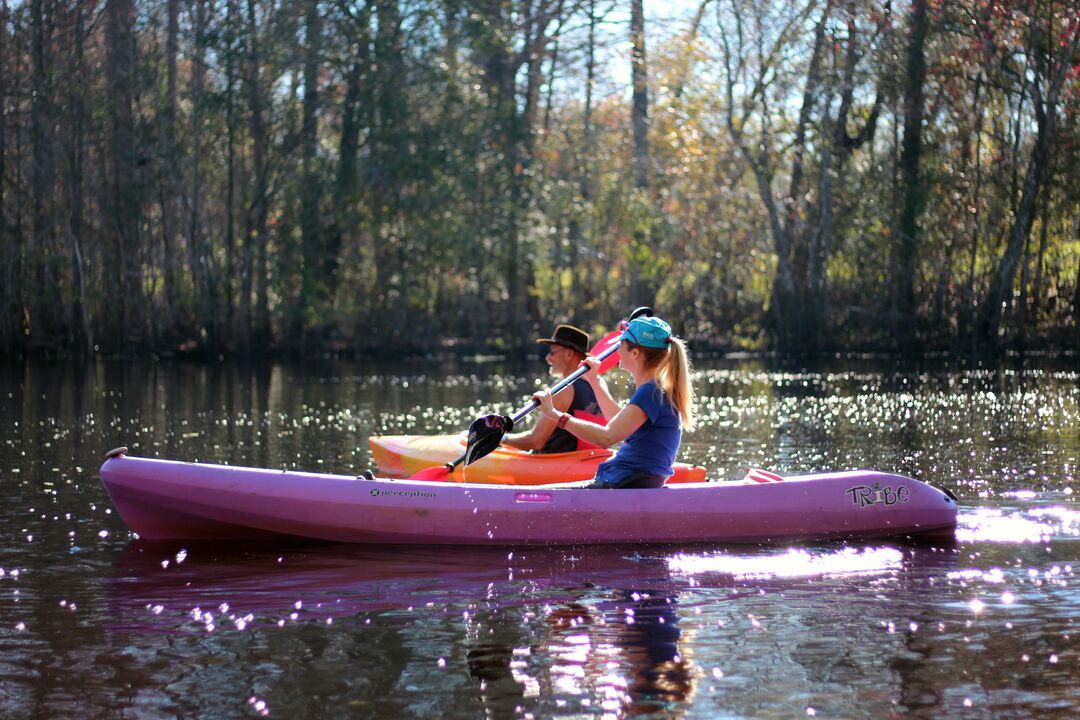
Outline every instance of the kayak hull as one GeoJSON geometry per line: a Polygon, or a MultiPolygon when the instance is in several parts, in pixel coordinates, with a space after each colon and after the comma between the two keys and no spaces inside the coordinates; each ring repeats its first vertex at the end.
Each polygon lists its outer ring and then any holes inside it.
{"type": "Polygon", "coordinates": [[[761,484],[750,481],[689,484],[646,490],[596,490],[573,487],[518,488],[478,484],[354,478],[346,476],[168,461],[120,455],[107,460],[101,468],[101,479],[123,521],[146,540],[301,538],[339,542],[387,544],[544,545],[717,542],[722,543],[783,543],[801,540],[953,535],[958,510],[951,496],[925,483],[898,475],[861,471],[790,477],[781,482],[761,484]]]}
{"type": "MultiPolygon", "coordinates": [[[[595,448],[565,453],[533,454],[500,446],[483,458],[466,468],[459,465],[447,479],[452,482],[513,485],[543,485],[592,479],[599,464],[613,456],[611,450],[595,448]]],[[[452,435],[423,436],[419,435],[387,435],[371,437],[369,443],[373,458],[381,475],[393,478],[408,478],[425,469],[442,466],[455,460],[464,453],[466,446],[464,436],[452,435]]],[[[705,468],[677,462],[674,467],[675,474],[668,480],[668,484],[706,481],[705,468]]]]}

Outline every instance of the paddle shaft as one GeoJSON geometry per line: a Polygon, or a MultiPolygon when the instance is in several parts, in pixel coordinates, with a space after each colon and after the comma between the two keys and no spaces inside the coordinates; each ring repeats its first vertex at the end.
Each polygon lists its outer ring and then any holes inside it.
{"type": "MultiPolygon", "coordinates": [[[[550,388],[548,392],[553,396],[570,385],[591,369],[587,366],[583,365],[558,383],[550,388]]],[[[539,405],[539,401],[533,400],[511,417],[512,423],[516,423],[539,405]]],[[[616,341],[612,345],[595,357],[600,362],[617,352],[621,345],[621,341],[616,341]]],[[[645,306],[636,309],[629,315],[629,320],[633,320],[641,316],[653,316],[652,308],[645,306]]]]}
{"type": "MultiPolygon", "coordinates": [[[[583,365],[549,389],[550,395],[555,395],[570,385],[590,370],[588,366],[583,365]]],[[[515,424],[533,410],[539,406],[539,401],[532,400],[510,418],[515,424]]],[[[596,360],[601,361],[618,351],[621,343],[617,342],[596,356],[596,360]]],[[[444,465],[447,470],[451,472],[467,458],[467,451],[453,461],[444,465]]]]}
{"type": "MultiPolygon", "coordinates": [[[[483,445],[478,446],[479,431],[473,429],[482,425],[486,418],[495,416],[486,416],[479,418],[471,425],[465,453],[455,461],[444,466],[447,471],[452,471],[455,467],[468,459],[472,455],[467,464],[474,462],[488,454],[498,446],[507,431],[511,430],[516,423],[539,405],[539,401],[533,400],[511,417],[503,417],[507,422],[500,421],[491,428],[499,435],[493,444],[491,440],[495,438],[494,433],[487,433],[483,445]]],[[[583,365],[547,391],[552,395],[557,394],[590,370],[589,366],[583,365]]],[[[596,356],[597,360],[602,361],[617,352],[621,344],[617,337],[609,347],[596,356]]],[[[642,316],[653,316],[652,308],[644,306],[635,309],[629,316],[628,322],[642,316]]]]}
{"type": "MultiPolygon", "coordinates": [[[[553,396],[557,394],[581,377],[591,369],[588,365],[583,365],[565,378],[550,388],[548,392],[553,396]]],[[[515,424],[529,413],[540,405],[539,401],[533,399],[510,418],[515,424]]],[[[601,361],[618,351],[621,343],[615,343],[595,358],[599,361],[601,361]]]]}

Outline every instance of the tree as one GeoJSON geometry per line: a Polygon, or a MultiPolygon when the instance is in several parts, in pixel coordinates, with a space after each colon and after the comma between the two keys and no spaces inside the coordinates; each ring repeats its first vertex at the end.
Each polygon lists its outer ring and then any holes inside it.
{"type": "Polygon", "coordinates": [[[633,150],[631,163],[635,186],[641,190],[649,186],[648,117],[648,78],[646,58],[646,40],[642,0],[631,0],[631,19],[630,32],[632,49],[631,54],[632,87],[633,91],[632,112],[633,150]]]}
{"type": "Polygon", "coordinates": [[[1080,41],[1080,18],[1067,19],[1063,29],[1056,26],[1057,13],[1055,3],[1034,3],[1032,14],[1023,13],[1017,8],[1012,9],[1018,19],[1026,20],[1027,28],[1022,63],[1017,63],[1009,54],[1002,58],[1002,69],[1006,78],[1018,86],[1019,92],[1030,101],[1036,125],[1036,135],[1027,163],[1019,199],[1005,249],[997,263],[990,286],[981,304],[976,328],[977,340],[983,347],[997,347],[1003,309],[1009,302],[1022,252],[1029,239],[1040,197],[1044,190],[1043,182],[1056,134],[1066,82],[1074,72],[1074,61],[1080,41]]]}
{"type": "MultiPolygon", "coordinates": [[[[320,208],[322,193],[321,170],[317,155],[318,141],[318,123],[321,95],[319,89],[322,47],[322,22],[318,0],[305,0],[305,20],[303,122],[301,132],[302,175],[300,221],[303,249],[303,276],[300,300],[303,310],[296,318],[303,322],[304,328],[293,328],[289,335],[306,341],[304,329],[312,329],[325,314],[327,302],[333,297],[329,294],[329,286],[323,274],[325,268],[338,258],[329,256],[331,249],[324,240],[324,230],[320,221],[320,208]]],[[[302,341],[301,352],[307,343],[302,341]]]]}
{"type": "Polygon", "coordinates": [[[843,34],[829,30],[835,6],[831,0],[819,8],[813,3],[797,13],[772,17],[759,8],[743,8],[732,2],[729,27],[720,29],[721,55],[724,68],[724,113],[727,130],[751,172],[768,219],[776,260],[776,271],[769,303],[770,327],[777,349],[784,353],[816,355],[822,345],[827,316],[828,284],[827,270],[834,241],[834,182],[842,177],[851,154],[873,137],[883,95],[877,92],[861,127],[853,135],[848,128],[853,109],[857,66],[863,55],[856,3],[847,3],[843,34]],[[784,107],[793,103],[796,98],[777,94],[795,83],[782,66],[782,58],[803,34],[803,27],[812,21],[812,44],[805,52],[806,61],[799,109],[790,144],[783,142],[784,107]],[[789,156],[787,174],[790,178],[786,193],[780,195],[773,189],[781,174],[777,163],[789,156]],[[810,186],[806,170],[812,148],[819,148],[816,185],[810,186]],[[748,88],[746,97],[738,98],[738,87],[748,88]],[[746,27],[743,11],[747,9],[751,27],[746,27]],[[783,82],[776,82],[776,75],[784,75],[783,82]],[[817,21],[810,19],[817,10],[817,21]]]}
{"type": "Polygon", "coordinates": [[[893,276],[896,280],[893,291],[896,320],[895,335],[898,349],[908,354],[917,352],[915,288],[916,265],[919,254],[919,231],[918,222],[925,203],[926,192],[923,178],[919,175],[922,150],[922,130],[925,106],[924,84],[926,73],[926,61],[924,47],[928,24],[926,0],[912,0],[910,19],[903,112],[904,120],[903,141],[899,162],[902,198],[897,234],[893,276]]]}

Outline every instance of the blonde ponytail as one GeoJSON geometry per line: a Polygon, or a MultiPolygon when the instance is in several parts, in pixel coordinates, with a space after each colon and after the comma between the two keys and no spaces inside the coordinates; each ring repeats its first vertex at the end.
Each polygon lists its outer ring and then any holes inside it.
{"type": "Polygon", "coordinates": [[[694,430],[693,405],[693,390],[691,378],[691,365],[688,352],[683,340],[673,335],[669,339],[667,349],[635,346],[645,354],[647,366],[656,368],[655,380],[680,417],[682,428],[687,431],[694,430]]]}
{"type": "Polygon", "coordinates": [[[666,362],[662,363],[658,371],[657,377],[661,387],[680,416],[683,429],[689,431],[694,429],[693,406],[693,390],[691,376],[691,365],[685,344],[679,337],[671,336],[669,342],[670,348],[666,356],[666,362]]]}

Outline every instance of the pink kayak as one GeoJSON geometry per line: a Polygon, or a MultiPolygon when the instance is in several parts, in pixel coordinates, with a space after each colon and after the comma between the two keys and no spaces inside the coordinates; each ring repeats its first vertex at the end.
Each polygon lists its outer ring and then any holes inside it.
{"type": "Polygon", "coordinates": [[[649,490],[589,490],[578,487],[521,487],[361,478],[336,475],[178,462],[114,454],[101,466],[101,479],[123,521],[145,539],[244,539],[290,537],[340,542],[394,544],[516,545],[715,542],[720,543],[781,543],[800,540],[953,535],[957,520],[957,504],[950,494],[910,478],[868,470],[789,477],[777,482],[744,481],[682,484],[649,490]]]}

